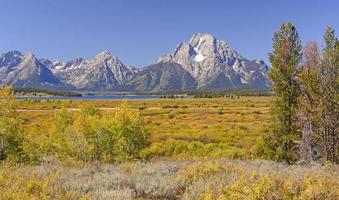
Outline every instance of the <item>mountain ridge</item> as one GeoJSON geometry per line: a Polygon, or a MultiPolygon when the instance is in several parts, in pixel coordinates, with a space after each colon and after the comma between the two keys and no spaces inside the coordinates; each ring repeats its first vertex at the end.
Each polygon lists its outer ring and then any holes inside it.
{"type": "Polygon", "coordinates": [[[269,89],[271,85],[267,75],[269,68],[261,59],[250,60],[245,58],[236,51],[230,48],[227,42],[222,40],[216,39],[213,35],[206,33],[195,33],[188,41],[180,43],[173,51],[158,58],[153,64],[140,68],[127,65],[120,61],[118,57],[112,55],[107,51],[100,52],[92,58],[87,59],[79,57],[66,62],[62,62],[58,60],[52,61],[46,58],[37,58],[31,53],[22,53],[18,51],[10,51],[6,53],[0,54],[0,85],[10,85],[14,87],[23,87],[50,88],[66,90],[93,91],[126,91],[153,92],[177,90],[216,90],[240,88],[269,89]]]}
{"type": "MultiPolygon", "coordinates": [[[[268,66],[263,62],[256,62],[256,63],[243,57],[236,51],[230,48],[225,41],[216,39],[213,35],[206,33],[197,33],[192,36],[188,42],[181,43],[169,54],[167,54],[159,58],[156,62],[174,62],[183,66],[185,70],[189,72],[198,82],[198,88],[210,87],[209,82],[213,82],[214,78],[225,75],[222,81],[231,87],[244,87],[248,84],[254,83],[261,80],[262,87],[270,88],[269,80],[267,76],[268,66]]],[[[219,88],[226,87],[219,84],[219,88]]]]}

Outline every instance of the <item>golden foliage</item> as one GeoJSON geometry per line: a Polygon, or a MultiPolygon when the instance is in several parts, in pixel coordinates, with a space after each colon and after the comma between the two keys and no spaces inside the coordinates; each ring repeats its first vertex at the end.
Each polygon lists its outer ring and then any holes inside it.
{"type": "Polygon", "coordinates": [[[84,200],[89,199],[89,196],[80,196],[77,192],[68,190],[62,186],[62,180],[59,173],[52,174],[45,177],[40,177],[36,174],[15,173],[15,169],[6,168],[0,170],[0,199],[9,200],[9,199],[22,200],[74,200],[78,199],[84,200]]]}

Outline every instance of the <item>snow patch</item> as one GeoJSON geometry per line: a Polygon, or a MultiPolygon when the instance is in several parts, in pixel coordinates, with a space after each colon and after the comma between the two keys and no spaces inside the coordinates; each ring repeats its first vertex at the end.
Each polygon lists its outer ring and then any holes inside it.
{"type": "Polygon", "coordinates": [[[201,45],[202,38],[200,38],[197,46],[195,47],[194,48],[195,53],[196,53],[194,57],[193,58],[194,61],[199,62],[203,61],[206,57],[203,55],[200,49],[200,45],[201,45]]]}
{"type": "Polygon", "coordinates": [[[64,66],[62,65],[58,66],[56,66],[55,69],[58,70],[62,69],[64,66]]]}
{"type": "Polygon", "coordinates": [[[194,58],[194,59],[196,62],[200,62],[204,60],[206,57],[201,54],[197,54],[194,58]]]}
{"type": "Polygon", "coordinates": [[[241,77],[240,82],[243,84],[247,84],[248,82],[248,81],[242,78],[241,77]]]}

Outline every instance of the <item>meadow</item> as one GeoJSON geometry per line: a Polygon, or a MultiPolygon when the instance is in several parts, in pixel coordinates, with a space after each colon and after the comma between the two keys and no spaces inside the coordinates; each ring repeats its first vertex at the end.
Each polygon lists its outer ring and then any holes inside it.
{"type": "MultiPolygon", "coordinates": [[[[192,98],[133,100],[129,100],[128,104],[130,108],[138,110],[141,114],[146,128],[150,133],[150,146],[141,153],[143,158],[164,157],[186,158],[203,157],[252,158],[256,156],[255,147],[261,135],[268,131],[269,121],[269,104],[273,97],[241,97],[237,98],[192,98]]],[[[77,112],[83,107],[92,106],[98,109],[103,113],[110,114],[115,112],[121,101],[86,101],[64,100],[20,100],[18,102],[17,109],[24,126],[33,134],[36,140],[43,140],[44,135],[49,133],[49,129],[55,115],[60,109],[65,108],[73,112],[77,112]]]]}
{"type": "MultiPolygon", "coordinates": [[[[111,199],[121,200],[138,199],[178,199],[189,200],[194,199],[207,200],[278,199],[335,200],[339,198],[339,172],[338,165],[329,163],[305,165],[296,164],[290,165],[285,163],[263,160],[260,153],[262,135],[270,131],[270,102],[276,97],[243,96],[234,98],[189,98],[134,100],[125,101],[51,100],[16,100],[16,109],[18,113],[18,120],[21,125],[28,143],[23,143],[24,150],[30,159],[29,163],[13,164],[2,161],[0,171],[0,199],[48,199],[87,200],[96,199],[100,200],[111,199]],[[113,155],[113,160],[93,157],[96,142],[88,143],[75,143],[85,147],[79,156],[74,149],[68,149],[69,143],[57,143],[61,141],[54,129],[67,124],[67,113],[75,117],[70,130],[92,134],[101,129],[100,122],[105,127],[110,120],[114,123],[122,116],[131,119],[135,117],[130,111],[137,113],[149,135],[146,145],[132,157],[119,157],[119,153],[113,155]],[[121,105],[128,105],[128,110],[121,109],[121,105]],[[84,159],[86,154],[89,153],[89,160],[84,159]],[[54,141],[57,146],[51,146],[54,141]]],[[[124,131],[135,120],[121,127],[124,131]]],[[[115,149],[116,143],[112,143],[109,149],[115,149]]],[[[74,134],[63,129],[60,133],[74,134]]],[[[102,155],[110,155],[103,149],[102,155]]],[[[116,151],[125,156],[124,151],[116,151]]]]}

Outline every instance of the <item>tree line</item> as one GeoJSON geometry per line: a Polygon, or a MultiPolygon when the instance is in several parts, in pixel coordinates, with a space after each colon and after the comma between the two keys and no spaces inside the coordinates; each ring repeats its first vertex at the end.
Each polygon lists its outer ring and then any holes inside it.
{"type": "Polygon", "coordinates": [[[66,91],[51,90],[47,89],[31,88],[13,88],[14,92],[17,93],[25,95],[30,95],[37,96],[42,95],[38,93],[41,93],[54,96],[74,97],[81,97],[82,95],[82,94],[78,92],[66,91]]]}
{"type": "Polygon", "coordinates": [[[338,162],[338,96],[339,80],[338,76],[339,62],[339,42],[332,27],[328,27],[323,37],[324,45],[320,51],[318,45],[315,41],[308,42],[303,49],[296,27],[291,23],[283,23],[278,31],[274,33],[273,42],[273,51],[268,55],[273,67],[268,74],[272,82],[272,90],[275,92],[276,96],[271,108],[272,124],[271,132],[263,136],[263,145],[261,151],[266,158],[277,160],[283,160],[289,163],[298,161],[303,163],[322,162],[338,162]]]}

